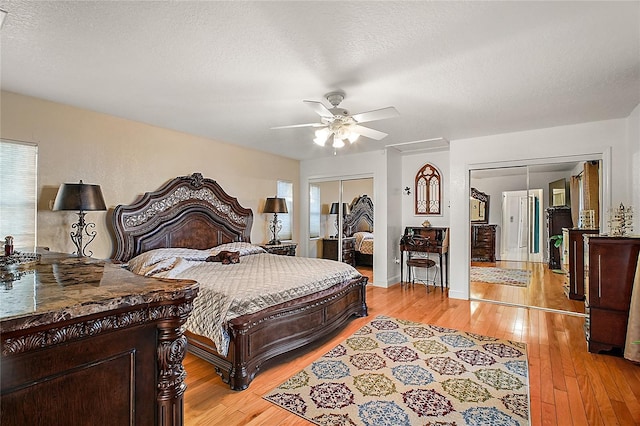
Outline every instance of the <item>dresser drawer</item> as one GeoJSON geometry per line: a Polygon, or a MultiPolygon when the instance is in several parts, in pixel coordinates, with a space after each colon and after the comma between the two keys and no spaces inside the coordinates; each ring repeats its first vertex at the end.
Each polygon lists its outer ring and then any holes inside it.
{"type": "MultiPolygon", "coordinates": [[[[355,266],[355,237],[345,237],[342,241],[342,262],[355,266]]],[[[323,239],[323,253],[322,257],[326,259],[337,260],[338,258],[338,239],[330,238],[327,239],[323,239]]]]}

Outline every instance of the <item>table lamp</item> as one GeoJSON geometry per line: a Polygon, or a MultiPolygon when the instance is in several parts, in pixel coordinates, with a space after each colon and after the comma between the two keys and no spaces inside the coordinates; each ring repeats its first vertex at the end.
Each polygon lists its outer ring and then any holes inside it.
{"type": "MultiPolygon", "coordinates": [[[[104,199],[99,185],[85,184],[80,180],[78,184],[67,183],[63,183],[59,189],[54,203],[53,210],[67,210],[78,211],[78,222],[71,225],[73,229],[70,234],[72,240],[77,250],[76,252],[78,257],[88,256],[85,252],[86,246],[96,237],[97,233],[95,230],[89,231],[89,228],[95,228],[95,223],[85,223],[85,211],[105,211],[106,207],[104,199]],[[83,243],[83,236],[86,236],[89,240],[83,243]]],[[[88,257],[94,253],[89,251],[88,257]]]]}
{"type": "Polygon", "coordinates": [[[278,233],[282,227],[281,222],[277,218],[277,213],[288,213],[286,202],[285,198],[272,197],[274,198],[267,198],[265,204],[263,212],[266,213],[273,213],[274,215],[273,220],[269,227],[271,231],[273,236],[272,240],[267,243],[269,245],[275,245],[280,244],[280,240],[278,238],[278,233]]]}
{"type": "MultiPolygon", "coordinates": [[[[331,204],[330,211],[329,213],[332,214],[338,215],[339,213],[339,203],[335,202],[331,204]]],[[[349,212],[349,205],[346,203],[342,203],[342,213],[343,219],[349,212]]],[[[337,215],[335,221],[336,233],[335,238],[339,237],[338,236],[339,230],[339,224],[338,217],[337,215]]]]}

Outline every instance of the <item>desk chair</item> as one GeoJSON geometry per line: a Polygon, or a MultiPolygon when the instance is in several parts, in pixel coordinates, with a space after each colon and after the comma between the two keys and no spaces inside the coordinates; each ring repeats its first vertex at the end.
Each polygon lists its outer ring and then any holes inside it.
{"type": "MultiPolygon", "coordinates": [[[[423,252],[410,252],[406,263],[408,268],[409,281],[413,286],[416,281],[425,285],[427,292],[429,292],[429,285],[436,286],[436,279],[439,269],[436,264],[436,262],[429,258],[429,253],[423,252]],[[417,278],[417,274],[414,268],[421,268],[425,269],[425,278],[423,279],[417,278]],[[429,270],[434,269],[433,277],[429,279],[429,270]]],[[[409,236],[410,244],[419,247],[428,247],[429,243],[429,238],[418,236],[409,236]]]]}

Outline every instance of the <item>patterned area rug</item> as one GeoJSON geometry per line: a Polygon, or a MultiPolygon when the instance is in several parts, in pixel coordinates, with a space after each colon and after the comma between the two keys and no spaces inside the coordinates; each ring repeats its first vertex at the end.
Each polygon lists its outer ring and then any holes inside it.
{"type": "Polygon", "coordinates": [[[476,267],[472,266],[470,272],[470,281],[474,281],[498,284],[517,286],[524,287],[528,286],[531,276],[531,271],[527,270],[512,269],[508,269],[493,267],[476,267]]]}
{"type": "Polygon", "coordinates": [[[529,425],[528,365],[525,344],[493,338],[436,326],[396,319],[384,316],[378,316],[335,348],[267,394],[264,398],[318,425],[390,425],[529,425]]]}

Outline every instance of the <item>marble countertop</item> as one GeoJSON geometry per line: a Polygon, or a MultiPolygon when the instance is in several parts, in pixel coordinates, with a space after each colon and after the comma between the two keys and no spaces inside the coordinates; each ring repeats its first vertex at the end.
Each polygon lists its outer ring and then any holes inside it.
{"type": "Polygon", "coordinates": [[[65,254],[45,252],[39,261],[11,271],[15,276],[14,280],[0,282],[0,333],[40,326],[116,309],[171,300],[177,300],[184,297],[193,298],[197,294],[198,286],[196,281],[151,278],[135,275],[122,266],[108,261],[89,258],[80,258],[65,254]]]}

